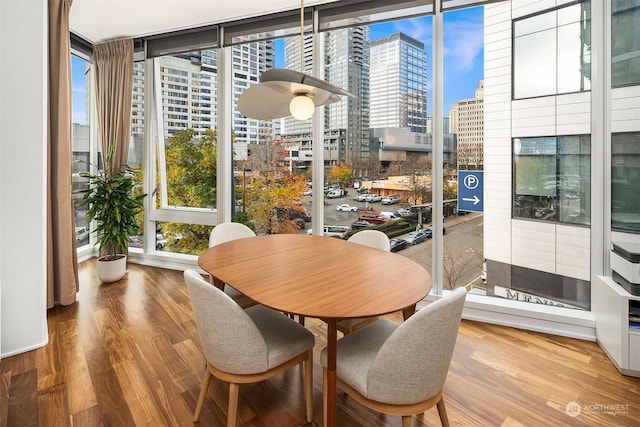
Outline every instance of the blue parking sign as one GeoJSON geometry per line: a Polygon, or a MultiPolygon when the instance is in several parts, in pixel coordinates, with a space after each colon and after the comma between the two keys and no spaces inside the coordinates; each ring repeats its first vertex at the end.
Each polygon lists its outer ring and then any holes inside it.
{"type": "Polygon", "coordinates": [[[483,171],[458,171],[458,211],[479,212],[483,212],[483,171]]]}

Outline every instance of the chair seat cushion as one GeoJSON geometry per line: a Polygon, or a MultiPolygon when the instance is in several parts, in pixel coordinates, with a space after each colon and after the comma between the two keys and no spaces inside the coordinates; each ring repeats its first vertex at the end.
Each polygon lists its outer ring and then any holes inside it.
{"type": "MultiPolygon", "coordinates": [[[[380,348],[388,338],[396,329],[400,325],[395,322],[382,318],[369,325],[350,334],[337,341],[337,376],[352,387],[362,395],[368,398],[367,381],[367,377],[369,369],[375,358],[380,348]]],[[[326,346],[321,353],[321,360],[323,367],[327,366],[326,346]]]]}
{"type": "Polygon", "coordinates": [[[315,337],[311,332],[297,322],[285,316],[282,312],[276,311],[260,305],[256,305],[246,310],[246,312],[251,318],[262,335],[267,345],[268,369],[272,369],[315,346],[315,337]]]}
{"type": "Polygon", "coordinates": [[[370,318],[351,318],[347,319],[339,320],[338,325],[340,327],[346,328],[350,328],[355,325],[368,320],[370,318]]]}

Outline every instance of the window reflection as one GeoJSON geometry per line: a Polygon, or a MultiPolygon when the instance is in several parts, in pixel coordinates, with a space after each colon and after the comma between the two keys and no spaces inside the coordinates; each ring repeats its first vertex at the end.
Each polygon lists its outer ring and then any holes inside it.
{"type": "Polygon", "coordinates": [[[612,43],[612,86],[615,87],[636,84],[640,84],[640,24],[640,0],[613,1],[611,6],[612,12],[612,27],[611,31],[612,43]]]}
{"type": "Polygon", "coordinates": [[[514,99],[584,91],[590,89],[590,1],[585,1],[580,3],[514,21],[514,64],[514,99]]]}
{"type": "Polygon", "coordinates": [[[571,223],[588,225],[590,221],[590,137],[586,135],[576,136],[533,138],[514,138],[514,192],[513,217],[567,223],[571,223]]]}
{"type": "Polygon", "coordinates": [[[612,179],[611,189],[612,197],[612,228],[623,231],[640,232],[640,185],[640,132],[612,134],[612,179]]]}

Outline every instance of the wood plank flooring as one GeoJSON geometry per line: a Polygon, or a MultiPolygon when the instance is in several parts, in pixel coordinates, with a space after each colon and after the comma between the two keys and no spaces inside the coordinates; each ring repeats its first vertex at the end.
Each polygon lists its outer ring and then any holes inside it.
{"type": "MultiPolygon", "coordinates": [[[[205,364],[181,272],[130,264],[127,276],[116,284],[102,285],[96,277],[94,259],[80,265],[81,290],[76,305],[51,309],[48,315],[49,343],[46,347],[0,360],[0,427],[58,426],[190,426],[205,364]]],[[[595,343],[463,320],[444,393],[450,423],[457,426],[640,426],[640,379],[621,376],[595,343]],[[572,418],[565,410],[571,401],[580,404],[580,413],[572,418]]],[[[241,386],[238,425],[248,427],[281,427],[305,425],[301,369],[295,368],[280,376],[257,384],[241,386]]],[[[338,392],[338,425],[343,426],[401,426],[401,418],[382,415],[364,408],[344,394],[338,392]]],[[[199,423],[203,426],[225,425],[228,386],[214,379],[199,423]]],[[[314,368],[314,426],[322,426],[322,371],[318,363],[320,350],[325,344],[325,325],[316,319],[307,319],[306,324],[317,337],[314,368]]],[[[414,426],[440,426],[437,411],[432,409],[414,419],[414,426]]]]}

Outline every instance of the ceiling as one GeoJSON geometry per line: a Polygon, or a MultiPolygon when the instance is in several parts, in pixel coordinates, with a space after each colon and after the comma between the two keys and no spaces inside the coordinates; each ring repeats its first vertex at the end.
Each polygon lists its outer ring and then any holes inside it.
{"type": "MultiPolygon", "coordinates": [[[[139,37],[230,21],[300,8],[300,0],[237,0],[233,1],[223,0],[73,0],[70,12],[70,30],[93,44],[121,38],[139,37]]],[[[305,0],[304,7],[334,2],[338,0],[305,0]]]]}

